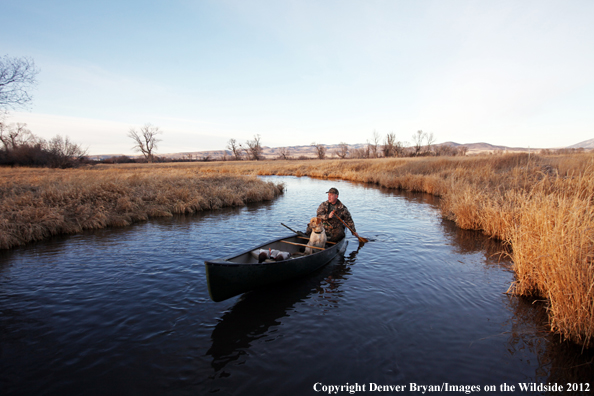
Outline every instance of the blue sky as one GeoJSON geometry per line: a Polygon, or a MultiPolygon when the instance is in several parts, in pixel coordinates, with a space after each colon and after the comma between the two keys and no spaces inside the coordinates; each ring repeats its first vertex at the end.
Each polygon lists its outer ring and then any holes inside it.
{"type": "Polygon", "coordinates": [[[26,122],[34,134],[48,138],[60,133],[89,148],[89,154],[133,154],[131,141],[126,135],[129,129],[150,123],[164,131],[158,153],[224,149],[230,137],[242,142],[259,134],[265,146],[349,143],[363,143],[371,139],[375,130],[382,136],[393,131],[399,140],[408,141],[417,130],[433,133],[437,142],[454,141],[460,143],[486,142],[514,147],[565,147],[594,137],[594,0],[577,1],[380,0],[158,1],[51,1],[3,0],[0,18],[0,55],[32,57],[40,71],[31,108],[12,112],[8,122],[26,122]]]}

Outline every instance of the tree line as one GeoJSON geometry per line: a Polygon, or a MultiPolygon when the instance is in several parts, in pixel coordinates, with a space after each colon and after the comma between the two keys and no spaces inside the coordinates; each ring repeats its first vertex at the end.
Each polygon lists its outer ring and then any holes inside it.
{"type": "MultiPolygon", "coordinates": [[[[413,144],[398,140],[393,132],[387,133],[383,138],[378,132],[374,131],[371,141],[369,140],[361,147],[355,148],[344,142],[339,143],[336,147],[330,150],[332,146],[316,142],[311,143],[317,159],[325,159],[332,157],[341,159],[354,158],[361,159],[365,158],[398,157],[439,156],[453,156],[466,155],[468,149],[464,146],[442,145],[434,145],[435,139],[433,133],[426,133],[419,129],[412,137],[413,144]]],[[[233,160],[259,160],[264,159],[260,135],[255,135],[253,140],[247,140],[245,144],[238,143],[236,139],[229,139],[226,149],[231,153],[230,158],[222,158],[233,160]]],[[[276,150],[276,159],[292,159],[289,148],[282,147],[276,150]]],[[[308,159],[308,157],[301,156],[297,159],[308,159]]]]}
{"type": "Polygon", "coordinates": [[[19,123],[7,125],[0,121],[0,141],[3,145],[0,149],[0,165],[9,166],[34,166],[58,168],[68,168],[76,166],[86,162],[87,151],[79,145],[73,142],[66,136],[57,135],[48,141],[34,135],[30,130],[26,128],[26,124],[19,123]]]}
{"type": "Polygon", "coordinates": [[[5,121],[10,111],[22,107],[27,107],[32,100],[29,90],[36,84],[36,77],[39,72],[31,58],[15,58],[5,55],[0,58],[0,144],[0,165],[41,166],[46,166],[58,168],[65,168],[75,166],[86,158],[86,150],[76,143],[71,142],[69,138],[58,135],[48,141],[36,136],[23,123],[7,124],[5,121]]]}

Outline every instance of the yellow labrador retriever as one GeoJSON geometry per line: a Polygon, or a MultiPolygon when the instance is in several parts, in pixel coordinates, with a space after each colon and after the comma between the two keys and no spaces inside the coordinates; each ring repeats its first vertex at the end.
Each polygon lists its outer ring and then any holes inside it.
{"type": "MultiPolygon", "coordinates": [[[[315,217],[310,220],[310,227],[312,231],[311,236],[310,234],[310,239],[307,245],[310,246],[314,246],[324,248],[326,244],[327,238],[324,227],[322,223],[322,220],[317,217],[315,217]]],[[[314,249],[307,247],[305,250],[305,254],[311,254],[315,250],[317,251],[318,249],[314,249]]]]}

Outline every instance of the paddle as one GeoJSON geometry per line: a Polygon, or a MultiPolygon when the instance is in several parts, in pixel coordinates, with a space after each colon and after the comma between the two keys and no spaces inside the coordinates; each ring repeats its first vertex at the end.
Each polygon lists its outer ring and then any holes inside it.
{"type": "Polygon", "coordinates": [[[281,242],[293,245],[305,247],[312,248],[312,249],[325,250],[325,248],[323,247],[312,246],[304,244],[296,243],[284,240],[279,241],[281,242]]]}
{"type": "MultiPolygon", "coordinates": [[[[356,234],[341,218],[334,213],[334,215],[333,216],[339,219],[343,224],[344,225],[355,235],[356,234]]],[[[364,243],[369,242],[369,240],[365,238],[361,237],[357,235],[359,242],[364,243]]]]}
{"type": "Polygon", "coordinates": [[[292,229],[286,225],[281,222],[281,226],[282,225],[291,231],[300,236],[304,236],[306,235],[302,232],[296,231],[292,229]]]}
{"type": "MultiPolygon", "coordinates": [[[[298,235],[300,238],[308,240],[311,239],[307,237],[305,233],[298,231],[296,231],[292,229],[286,225],[281,222],[280,224],[287,228],[291,231],[298,235]]],[[[328,244],[330,244],[335,245],[336,243],[337,242],[327,241],[325,242],[328,244]]]]}

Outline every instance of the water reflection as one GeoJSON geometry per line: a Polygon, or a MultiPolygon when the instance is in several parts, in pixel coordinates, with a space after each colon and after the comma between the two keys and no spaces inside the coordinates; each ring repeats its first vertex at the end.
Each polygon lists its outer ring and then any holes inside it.
{"type": "MultiPolygon", "coordinates": [[[[559,336],[550,332],[548,322],[548,315],[545,302],[528,298],[509,296],[509,306],[513,313],[509,320],[511,330],[508,335],[507,346],[510,355],[522,359],[531,356],[537,356],[537,366],[535,370],[535,378],[542,383],[556,383],[565,385],[569,383],[582,383],[590,381],[594,376],[594,350],[583,350],[578,346],[561,340],[559,336]]],[[[588,391],[578,389],[571,394],[591,394],[592,388],[588,391]]]]}
{"type": "Polygon", "coordinates": [[[480,253],[484,255],[487,264],[494,264],[507,266],[508,268],[511,266],[510,255],[511,251],[509,246],[496,239],[488,237],[480,231],[470,230],[465,230],[460,228],[452,221],[442,218],[439,223],[444,233],[451,241],[456,253],[461,254],[469,254],[480,253]]]}
{"type": "Polygon", "coordinates": [[[275,327],[280,326],[282,318],[290,316],[292,311],[297,304],[311,299],[315,294],[321,297],[313,299],[322,313],[338,305],[340,296],[340,282],[350,275],[350,268],[343,257],[338,256],[326,266],[304,278],[286,282],[281,285],[270,286],[246,293],[239,299],[231,309],[225,312],[213,330],[211,336],[211,345],[206,354],[212,357],[211,365],[214,372],[210,379],[225,377],[230,374],[223,369],[230,363],[249,358],[249,348],[256,341],[264,337],[267,342],[273,342],[275,338],[275,327]]]}

